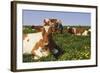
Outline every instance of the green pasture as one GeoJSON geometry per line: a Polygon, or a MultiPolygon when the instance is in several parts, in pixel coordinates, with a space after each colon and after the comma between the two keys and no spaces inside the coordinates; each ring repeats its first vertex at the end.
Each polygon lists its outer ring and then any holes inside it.
{"type": "MultiPolygon", "coordinates": [[[[23,62],[35,62],[39,61],[37,62],[42,61],[60,61],[75,60],[83,60],[90,59],[91,55],[91,45],[90,47],[91,42],[90,39],[91,41],[91,36],[90,35],[88,36],[79,36],[73,35],[69,33],[65,32],[61,33],[63,34],[58,33],[54,33],[53,36],[53,38],[56,43],[61,49],[62,51],[63,49],[63,53],[57,58],[56,59],[52,53],[47,57],[44,57],[38,60],[34,60],[32,55],[31,54],[29,55],[24,54],[23,57],[23,62]]],[[[23,33],[31,33],[36,32],[36,30],[32,30],[32,29],[28,27],[28,28],[23,30],[23,33]]],[[[85,26],[86,29],[91,28],[87,26],[86,28],[85,26]]],[[[64,27],[65,30],[67,27],[64,27]]]]}

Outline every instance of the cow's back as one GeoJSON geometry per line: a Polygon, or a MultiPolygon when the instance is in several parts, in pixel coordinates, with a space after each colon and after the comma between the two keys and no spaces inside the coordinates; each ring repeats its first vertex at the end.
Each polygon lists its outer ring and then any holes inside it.
{"type": "Polygon", "coordinates": [[[26,36],[25,39],[23,41],[23,53],[26,54],[31,54],[31,52],[37,42],[41,39],[42,39],[42,33],[40,32],[36,33],[31,33],[27,34],[27,38],[26,36]]]}

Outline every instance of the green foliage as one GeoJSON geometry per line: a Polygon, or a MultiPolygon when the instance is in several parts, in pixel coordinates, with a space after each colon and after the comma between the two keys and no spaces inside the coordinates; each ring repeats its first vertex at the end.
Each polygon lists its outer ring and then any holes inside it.
{"type": "Polygon", "coordinates": [[[30,54],[24,54],[23,57],[23,62],[35,62],[35,60],[34,60],[32,55],[30,54]]]}
{"type": "Polygon", "coordinates": [[[55,34],[54,39],[56,41],[57,45],[59,45],[62,49],[62,51],[63,49],[65,53],[57,60],[62,60],[60,61],[65,60],[79,60],[86,59],[90,59],[90,36],[77,36],[66,33],[62,34],[55,34]]]}
{"type": "Polygon", "coordinates": [[[36,33],[38,31],[34,30],[36,29],[32,30],[31,26],[26,26],[28,27],[24,27],[23,32],[24,34],[31,33],[36,33]]]}
{"type": "Polygon", "coordinates": [[[56,59],[53,54],[50,53],[47,57],[43,57],[37,60],[35,60],[33,55],[29,54],[24,54],[23,57],[23,62],[35,62],[39,61],[37,62],[42,61],[56,61],[56,59]]]}

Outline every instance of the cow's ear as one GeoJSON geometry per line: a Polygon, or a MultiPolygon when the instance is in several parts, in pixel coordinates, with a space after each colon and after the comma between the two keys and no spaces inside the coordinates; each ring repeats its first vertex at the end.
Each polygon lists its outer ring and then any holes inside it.
{"type": "Polygon", "coordinates": [[[45,32],[46,32],[44,27],[43,29],[42,27],[42,36],[44,36],[45,32]]]}

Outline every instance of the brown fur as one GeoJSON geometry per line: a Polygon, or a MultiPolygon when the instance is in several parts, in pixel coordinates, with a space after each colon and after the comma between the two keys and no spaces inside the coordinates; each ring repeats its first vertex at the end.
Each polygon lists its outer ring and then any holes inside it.
{"type": "Polygon", "coordinates": [[[39,42],[36,43],[35,47],[33,47],[32,51],[31,51],[33,55],[37,55],[35,53],[35,49],[36,50],[40,47],[41,47],[43,51],[47,51],[49,53],[50,52],[54,54],[55,54],[53,50],[57,48],[59,48],[55,42],[52,37],[52,28],[51,26],[48,30],[48,32],[45,31],[45,28],[42,28],[42,35],[43,39],[40,39],[39,42]],[[49,43],[47,45],[44,43],[49,43]]]}
{"type": "Polygon", "coordinates": [[[81,34],[86,30],[83,28],[76,28],[76,33],[81,33],[81,34]]]}
{"type": "Polygon", "coordinates": [[[52,27],[52,31],[53,33],[57,32],[61,32],[57,29],[58,23],[59,23],[57,19],[49,19],[49,21],[47,23],[44,19],[44,26],[51,26],[52,27]]]}
{"type": "Polygon", "coordinates": [[[75,27],[76,31],[75,33],[73,28],[69,28],[68,31],[68,33],[75,34],[81,34],[86,30],[83,28],[76,28],[75,27]]]}
{"type": "Polygon", "coordinates": [[[37,50],[40,46],[43,50],[48,51],[50,50],[48,46],[45,45],[45,43],[48,43],[49,45],[51,38],[52,40],[52,29],[50,27],[47,33],[43,27],[42,30],[42,35],[43,39],[40,39],[40,41],[36,43],[35,47],[33,47],[32,52],[33,55],[35,55],[34,49],[35,50],[37,50]]]}
{"type": "Polygon", "coordinates": [[[40,46],[44,51],[48,51],[49,52],[50,51],[49,47],[45,47],[44,43],[43,45],[44,42],[41,38],[40,41],[36,43],[35,47],[32,49],[32,54],[35,55],[35,52],[34,51],[38,49],[40,46]]]}

